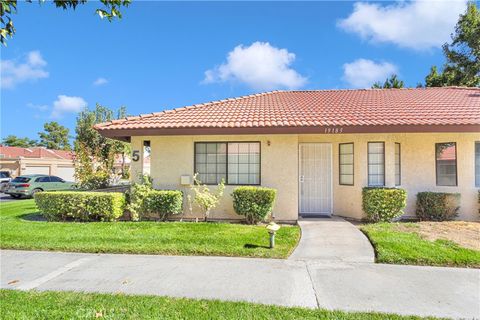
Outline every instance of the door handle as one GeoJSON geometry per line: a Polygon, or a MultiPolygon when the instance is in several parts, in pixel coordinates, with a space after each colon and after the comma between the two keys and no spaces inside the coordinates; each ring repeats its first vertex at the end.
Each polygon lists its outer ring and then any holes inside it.
{"type": "Polygon", "coordinates": [[[304,177],[302,174],[299,178],[300,183],[303,183],[304,181],[304,177]]]}

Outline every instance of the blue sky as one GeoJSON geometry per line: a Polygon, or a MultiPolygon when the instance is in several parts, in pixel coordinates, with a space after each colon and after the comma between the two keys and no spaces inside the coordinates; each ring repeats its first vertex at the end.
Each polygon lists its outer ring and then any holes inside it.
{"type": "Polygon", "coordinates": [[[48,3],[20,3],[14,21],[18,32],[1,51],[2,67],[1,111],[1,137],[11,134],[36,138],[45,121],[56,120],[74,131],[76,112],[86,104],[91,107],[98,103],[114,108],[126,105],[129,114],[149,113],[171,108],[274,89],[320,89],[366,87],[395,71],[411,87],[423,81],[431,65],[444,63],[440,45],[448,40],[459,14],[464,10],[465,0],[449,2],[380,2],[376,3],[334,2],[138,2],[123,10],[124,18],[111,23],[101,20],[94,12],[99,3],[91,3],[66,12],[48,3]]]}

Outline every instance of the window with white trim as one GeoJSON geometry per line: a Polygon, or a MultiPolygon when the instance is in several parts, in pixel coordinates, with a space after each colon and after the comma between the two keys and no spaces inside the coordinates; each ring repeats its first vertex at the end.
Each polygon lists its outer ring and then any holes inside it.
{"type": "Polygon", "coordinates": [[[197,177],[202,183],[209,184],[218,184],[223,179],[227,185],[260,185],[260,142],[197,142],[195,145],[195,171],[198,175],[197,177]]]}
{"type": "Polygon", "coordinates": [[[385,186],[385,146],[384,142],[368,142],[368,186],[385,186]]]}
{"type": "Polygon", "coordinates": [[[339,146],[339,185],[354,185],[354,143],[340,143],[339,146]]]}
{"type": "Polygon", "coordinates": [[[437,186],[457,186],[457,174],[456,151],[456,142],[449,142],[447,143],[439,143],[435,144],[436,156],[436,182],[437,186]]]}
{"type": "Polygon", "coordinates": [[[395,186],[400,186],[401,184],[401,147],[400,143],[395,143],[395,186]]]}
{"type": "Polygon", "coordinates": [[[480,142],[475,142],[475,185],[476,187],[480,187],[480,142]]]}

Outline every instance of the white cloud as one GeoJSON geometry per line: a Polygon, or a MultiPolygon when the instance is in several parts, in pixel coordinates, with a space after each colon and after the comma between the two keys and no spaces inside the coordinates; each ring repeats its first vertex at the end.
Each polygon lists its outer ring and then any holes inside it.
{"type": "Polygon", "coordinates": [[[84,109],[87,105],[87,103],[84,99],[80,97],[61,95],[59,95],[53,104],[53,109],[51,115],[52,118],[58,118],[62,117],[66,113],[77,113],[84,109]]]}
{"type": "Polygon", "coordinates": [[[368,3],[358,2],[354,4],[354,9],[350,16],[343,20],[339,21],[338,25],[345,30],[351,32],[359,34],[362,38],[377,42],[389,42],[401,46],[421,50],[435,47],[439,47],[449,40],[460,15],[465,11],[467,0],[435,1],[425,1],[415,0],[413,1],[399,1],[394,4],[384,6],[377,3],[368,3]]]}
{"type": "Polygon", "coordinates": [[[98,86],[100,86],[108,83],[108,80],[106,78],[100,77],[96,79],[93,83],[93,85],[98,86]]]}
{"type": "Polygon", "coordinates": [[[352,62],[344,64],[343,67],[344,71],[343,80],[347,82],[351,87],[356,88],[370,88],[375,82],[380,81],[383,83],[387,77],[398,72],[398,68],[394,65],[390,63],[386,62],[379,62],[377,63],[371,60],[365,59],[358,59],[352,62]]]}
{"type": "Polygon", "coordinates": [[[1,60],[0,68],[1,78],[1,87],[8,89],[14,88],[18,84],[24,82],[31,81],[43,78],[47,78],[49,74],[44,68],[47,63],[42,57],[39,51],[32,51],[27,54],[24,62],[19,64],[17,60],[1,60]]]}
{"type": "Polygon", "coordinates": [[[27,106],[30,108],[40,111],[45,111],[49,109],[49,106],[47,105],[37,105],[32,103],[28,103],[27,106]]]}
{"type": "Polygon", "coordinates": [[[227,57],[227,61],[219,66],[206,71],[203,83],[223,82],[232,81],[243,83],[257,90],[269,90],[283,88],[293,89],[303,87],[308,80],[290,67],[295,59],[295,54],[290,52],[286,49],[280,49],[270,45],[268,42],[256,42],[248,46],[239,45],[229,52],[227,57]]]}

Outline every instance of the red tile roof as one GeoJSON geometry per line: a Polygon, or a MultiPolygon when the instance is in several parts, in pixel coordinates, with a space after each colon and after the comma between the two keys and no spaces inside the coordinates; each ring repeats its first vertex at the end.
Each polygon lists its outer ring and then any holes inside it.
{"type": "Polygon", "coordinates": [[[5,158],[17,158],[21,157],[28,158],[44,158],[63,159],[72,160],[74,153],[71,151],[57,150],[47,149],[43,147],[37,147],[25,148],[5,146],[0,146],[0,154],[5,158]]]}
{"type": "Polygon", "coordinates": [[[299,128],[313,132],[321,128],[341,127],[344,132],[366,132],[359,129],[377,127],[399,127],[395,132],[402,132],[402,127],[423,126],[457,126],[468,127],[468,131],[480,131],[480,88],[443,87],[439,88],[336,90],[294,91],[276,91],[211,102],[155,113],[126,118],[96,125],[96,129],[106,136],[118,137],[135,135],[141,131],[146,134],[185,134],[210,129],[210,133],[226,133],[233,129],[232,133],[240,133],[242,128],[246,132],[269,132],[269,129],[284,129],[275,132],[300,132],[299,128]],[[349,130],[355,127],[357,131],[349,130]]]}

